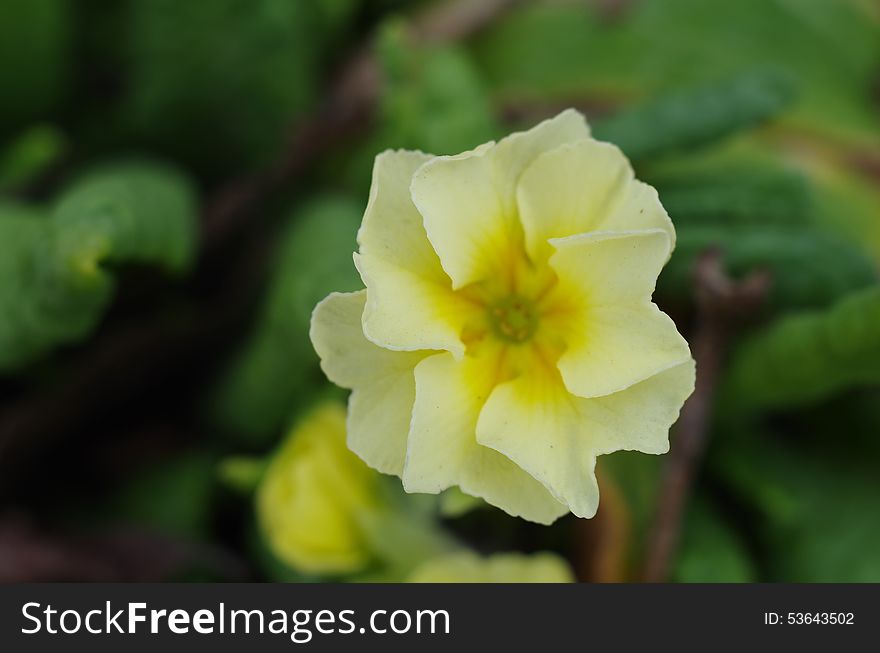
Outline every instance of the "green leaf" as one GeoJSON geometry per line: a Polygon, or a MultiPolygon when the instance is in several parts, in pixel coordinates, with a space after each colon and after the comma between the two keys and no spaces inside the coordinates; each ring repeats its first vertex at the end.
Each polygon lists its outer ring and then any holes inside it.
{"type": "Polygon", "coordinates": [[[823,230],[805,225],[799,228],[788,228],[777,226],[714,224],[684,226],[679,229],[675,253],[659,278],[657,296],[666,301],[683,302],[692,300],[692,273],[699,254],[712,246],[722,249],[725,269],[735,278],[741,278],[756,270],[767,269],[771,275],[771,286],[766,309],[771,312],[785,309],[823,307],[853,291],[873,285],[877,282],[877,270],[870,258],[850,241],[823,230]]]}
{"type": "Polygon", "coordinates": [[[351,18],[351,12],[339,3],[293,2],[286,0],[213,0],[209,2],[179,2],[175,0],[133,0],[125,25],[127,31],[127,94],[121,113],[136,135],[151,142],[153,148],[180,158],[204,170],[217,174],[239,169],[242,163],[253,166],[265,163],[283,147],[287,129],[311,106],[324,59],[351,18]]]}
{"type": "Polygon", "coordinates": [[[649,180],[657,188],[663,205],[680,232],[695,226],[715,225],[760,227],[772,225],[799,229],[813,222],[815,210],[814,201],[808,180],[802,175],[788,170],[771,168],[754,170],[755,164],[748,169],[730,166],[709,172],[691,171],[685,175],[668,176],[649,180]]]}
{"type": "Polygon", "coordinates": [[[747,411],[791,408],[826,399],[846,389],[860,385],[880,383],[880,287],[875,286],[844,298],[826,310],[794,315],[780,319],[744,342],[738,349],[732,363],[726,390],[722,395],[730,398],[731,407],[740,412],[747,411]]]}
{"type": "Polygon", "coordinates": [[[880,520],[873,518],[880,498],[880,477],[876,472],[876,455],[864,456],[842,432],[829,439],[828,433],[816,433],[823,445],[808,448],[797,439],[797,446],[782,443],[770,433],[759,431],[724,440],[725,445],[713,453],[712,466],[750,510],[749,523],[754,527],[770,581],[801,582],[880,582],[880,520]]]}
{"type": "Polygon", "coordinates": [[[492,26],[478,39],[474,49],[482,69],[497,93],[512,100],[579,101],[600,111],[696,84],[711,83],[770,65],[780,68],[795,81],[801,101],[781,119],[785,124],[859,145],[878,142],[878,117],[870,99],[880,48],[880,28],[865,4],[854,0],[738,0],[734,2],[708,2],[696,0],[656,0],[628,4],[613,21],[600,16],[597,3],[529,3],[492,26]]]}
{"type": "Polygon", "coordinates": [[[617,100],[632,93],[633,81],[629,72],[636,64],[640,50],[633,48],[625,26],[616,28],[603,23],[596,13],[584,4],[542,3],[527,3],[522,7],[491,26],[476,39],[473,49],[476,60],[496,93],[512,99],[542,100],[567,99],[590,92],[594,97],[617,100]]]}
{"type": "Polygon", "coordinates": [[[0,152],[0,192],[5,192],[22,186],[33,180],[41,174],[60,157],[66,145],[64,137],[56,128],[46,125],[37,125],[25,131],[0,152]]]}
{"type": "Polygon", "coordinates": [[[258,323],[222,380],[212,404],[215,421],[226,430],[245,435],[252,442],[264,443],[280,434],[281,428],[298,407],[306,406],[327,388],[309,338],[311,312],[319,301],[332,291],[352,291],[363,287],[353,265],[352,254],[356,248],[356,234],[362,214],[362,205],[348,199],[330,196],[317,199],[308,205],[293,212],[277,253],[276,269],[258,323]]]}
{"type": "Polygon", "coordinates": [[[98,265],[102,263],[135,263],[152,264],[173,274],[185,273],[193,260],[196,237],[196,199],[193,187],[179,172],[165,166],[143,163],[119,163],[95,171],[81,178],[59,198],[52,215],[56,239],[66,263],[83,271],[102,273],[98,265]]]}
{"type": "Polygon", "coordinates": [[[377,47],[386,79],[380,105],[381,123],[379,128],[389,147],[402,147],[421,150],[439,155],[457,153],[474,147],[492,138],[496,134],[497,127],[483,82],[465,51],[455,46],[425,47],[409,43],[402,23],[391,22],[381,33],[377,47]]]}
{"type": "Polygon", "coordinates": [[[192,261],[195,246],[196,212],[195,194],[188,181],[177,172],[156,164],[130,163],[92,172],[63,193],[53,210],[17,205],[0,205],[0,316],[0,371],[13,372],[58,346],[80,340],[94,329],[113,295],[116,279],[106,266],[130,263],[150,264],[173,274],[183,273],[192,261]]]}
{"type": "Polygon", "coordinates": [[[632,159],[636,161],[698,147],[715,142],[726,136],[758,125],[777,115],[791,104],[795,96],[795,89],[790,77],[775,68],[749,72],[728,80],[669,95],[622,112],[595,124],[593,131],[596,138],[615,143],[632,159]]]}

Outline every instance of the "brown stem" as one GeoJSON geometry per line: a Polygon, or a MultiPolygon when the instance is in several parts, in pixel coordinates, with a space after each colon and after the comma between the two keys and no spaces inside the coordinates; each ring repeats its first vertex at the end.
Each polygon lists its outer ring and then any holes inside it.
{"type": "Polygon", "coordinates": [[[643,577],[646,582],[663,582],[667,580],[670,566],[678,547],[683,512],[706,448],[713,398],[727,348],[731,324],[753,313],[763,301],[769,288],[770,277],[766,272],[757,272],[740,282],[731,280],[723,269],[721,252],[710,249],[699,258],[695,271],[695,288],[697,303],[697,322],[692,348],[697,367],[696,388],[682,409],[662,478],[655,521],[649,534],[643,577]]]}

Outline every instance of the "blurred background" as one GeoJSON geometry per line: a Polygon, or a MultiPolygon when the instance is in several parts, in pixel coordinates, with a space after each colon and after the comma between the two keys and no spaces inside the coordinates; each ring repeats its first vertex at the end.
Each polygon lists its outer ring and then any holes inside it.
{"type": "Polygon", "coordinates": [[[0,581],[59,580],[520,580],[621,582],[641,579],[655,552],[658,524],[672,532],[675,545],[658,575],[679,582],[880,581],[880,5],[874,0],[303,0],[3,0],[0,4],[0,581]],[[682,518],[669,517],[669,457],[619,453],[600,458],[601,505],[595,520],[564,518],[550,527],[529,524],[452,490],[438,497],[404,495],[399,482],[366,469],[344,446],[344,394],[324,381],[308,339],[310,309],[329,292],[361,288],[351,260],[375,154],[388,147],[452,154],[535,123],[571,105],[587,114],[596,137],[615,142],[630,156],[640,178],[656,186],[678,230],[678,248],[661,277],[655,299],[695,345],[703,387],[696,451],[686,463],[682,518]],[[715,251],[724,283],[753,297],[706,300],[694,269],[705,251],[715,251]]]}

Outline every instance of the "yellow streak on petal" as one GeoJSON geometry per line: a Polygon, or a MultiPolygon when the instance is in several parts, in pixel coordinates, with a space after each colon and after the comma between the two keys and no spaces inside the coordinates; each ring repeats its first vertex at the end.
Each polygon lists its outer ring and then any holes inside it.
{"type": "Polygon", "coordinates": [[[689,348],[671,320],[649,301],[657,276],[668,255],[669,241],[666,232],[659,230],[628,232],[597,232],[550,241],[556,250],[549,262],[559,275],[558,295],[570,298],[575,309],[560,326],[567,349],[559,360],[559,369],[569,392],[582,397],[593,397],[611,394],[689,359],[689,348]]]}
{"type": "Polygon", "coordinates": [[[476,443],[476,424],[480,409],[496,378],[497,364],[486,358],[457,361],[447,352],[424,359],[416,368],[416,395],[403,478],[405,491],[436,493],[457,484],[465,493],[481,498],[513,515],[541,523],[550,523],[565,513],[565,507],[557,501],[536,481],[505,457],[497,452],[476,443]]]}
{"type": "Polygon", "coordinates": [[[692,361],[687,361],[608,397],[585,399],[568,395],[559,379],[547,374],[524,375],[497,387],[481,412],[477,428],[478,442],[502,452],[541,482],[577,516],[589,518],[595,514],[599,498],[594,469],[597,456],[620,450],[636,450],[648,453],[662,453],[668,450],[668,430],[677,418],[681,405],[694,389],[694,366],[692,361]]]}

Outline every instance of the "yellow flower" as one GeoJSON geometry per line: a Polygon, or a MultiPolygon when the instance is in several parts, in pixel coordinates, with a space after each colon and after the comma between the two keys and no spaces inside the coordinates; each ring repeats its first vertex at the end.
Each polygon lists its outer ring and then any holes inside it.
{"type": "Polygon", "coordinates": [[[429,560],[413,571],[407,581],[411,583],[570,583],[574,581],[573,574],[568,564],[559,556],[549,553],[538,553],[530,555],[511,553],[497,554],[484,558],[472,552],[457,552],[429,560]]]}
{"type": "Polygon", "coordinates": [[[341,404],[329,403],[316,408],[297,425],[271,461],[257,490],[257,515],[261,530],[271,550],[282,561],[300,572],[320,574],[341,574],[359,571],[369,563],[371,554],[368,538],[362,528],[363,513],[375,512],[377,504],[375,485],[379,477],[345,447],[345,409],[341,404]]]}
{"type": "Polygon", "coordinates": [[[355,261],[367,289],[355,293],[330,295],[314,309],[311,337],[329,379],[352,390],[348,416],[348,444],[370,467],[401,476],[406,491],[436,493],[452,485],[520,517],[547,524],[569,510],[582,518],[595,515],[599,500],[594,468],[597,456],[624,449],[656,454],[668,451],[668,431],[694,384],[694,367],[687,344],[671,320],[650,301],[656,280],[674,245],[675,231],[653,188],[636,180],[625,156],[614,146],[591,139],[583,117],[571,109],[533,128],[456,156],[435,157],[418,152],[388,151],[376,157],[369,201],[359,234],[355,261]]]}

